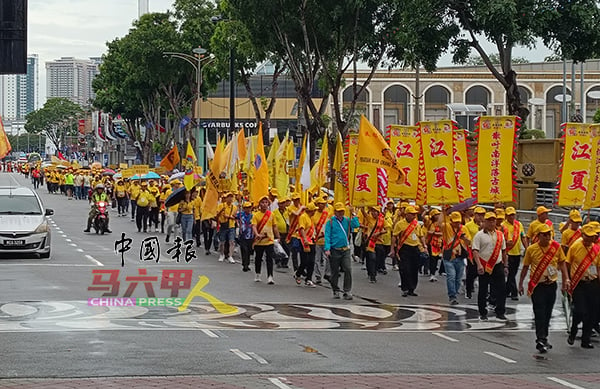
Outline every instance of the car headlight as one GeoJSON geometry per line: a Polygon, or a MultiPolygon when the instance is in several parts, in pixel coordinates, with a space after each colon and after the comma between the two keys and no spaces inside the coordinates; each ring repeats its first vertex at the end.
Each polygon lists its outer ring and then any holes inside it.
{"type": "Polygon", "coordinates": [[[34,231],[34,233],[42,233],[49,232],[49,226],[47,222],[44,222],[38,226],[34,231]]]}

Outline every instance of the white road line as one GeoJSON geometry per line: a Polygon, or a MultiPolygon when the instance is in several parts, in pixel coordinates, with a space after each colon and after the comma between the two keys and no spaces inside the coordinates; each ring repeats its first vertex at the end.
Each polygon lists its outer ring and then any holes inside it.
{"type": "Polygon", "coordinates": [[[79,252],[84,252],[84,250],[79,248],[76,250],[79,252]]]}
{"type": "Polygon", "coordinates": [[[75,247],[77,247],[77,245],[73,243],[70,243],[70,246],[75,247]]]}
{"type": "Polygon", "coordinates": [[[65,239],[66,242],[72,242],[72,240],[70,239],[65,239]]]}
{"type": "Polygon", "coordinates": [[[260,356],[253,352],[248,352],[247,354],[254,358],[259,364],[268,364],[269,362],[260,356]]]}
{"type": "Polygon", "coordinates": [[[65,238],[68,236],[65,234],[63,234],[62,237],[65,238]]]}
{"type": "Polygon", "coordinates": [[[201,329],[201,331],[207,335],[212,338],[218,338],[219,336],[215,333],[208,329],[201,329]]]}
{"type": "Polygon", "coordinates": [[[276,378],[269,378],[269,381],[276,386],[281,389],[291,389],[291,387],[282,382],[281,381],[280,379],[276,378]]]}
{"type": "Polygon", "coordinates": [[[491,352],[486,351],[483,353],[493,357],[501,360],[507,363],[517,363],[517,362],[508,358],[502,356],[498,354],[491,352]]]}
{"type": "Polygon", "coordinates": [[[104,266],[104,264],[97,260],[93,257],[90,255],[85,255],[86,259],[87,258],[91,261],[95,263],[96,265],[100,266],[104,266]]]}
{"type": "Polygon", "coordinates": [[[547,379],[548,379],[559,384],[572,389],[585,389],[585,388],[571,383],[555,377],[547,377],[547,379]]]}
{"type": "Polygon", "coordinates": [[[459,340],[443,334],[436,332],[432,332],[432,334],[439,337],[449,341],[452,342],[459,342],[459,340]]]}
{"type": "Polygon", "coordinates": [[[252,358],[245,353],[241,351],[238,349],[230,349],[230,351],[240,357],[241,359],[246,360],[252,360],[252,358]]]}

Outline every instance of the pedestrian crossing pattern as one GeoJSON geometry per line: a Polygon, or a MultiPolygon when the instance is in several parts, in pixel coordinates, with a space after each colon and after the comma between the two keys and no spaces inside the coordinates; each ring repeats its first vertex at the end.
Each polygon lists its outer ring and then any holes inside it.
{"type": "MultiPolygon", "coordinates": [[[[130,330],[135,329],[154,330],[199,330],[206,329],[229,330],[342,330],[399,332],[418,331],[532,331],[534,326],[531,304],[523,304],[507,307],[508,322],[495,320],[492,312],[489,322],[480,322],[476,305],[441,305],[429,304],[417,305],[373,304],[305,304],[301,303],[247,304],[232,304],[238,309],[236,314],[221,314],[209,304],[192,304],[183,313],[172,307],[91,307],[84,301],[10,302],[0,304],[0,332],[11,332],[30,331],[34,332],[88,330],[130,330]]],[[[552,330],[566,330],[563,311],[557,305],[552,318],[552,330]]]]}

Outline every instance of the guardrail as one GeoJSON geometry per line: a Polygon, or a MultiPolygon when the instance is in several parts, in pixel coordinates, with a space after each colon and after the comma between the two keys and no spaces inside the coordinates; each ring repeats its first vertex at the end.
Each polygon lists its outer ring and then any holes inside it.
{"type": "Polygon", "coordinates": [[[550,208],[554,208],[558,201],[558,189],[550,188],[536,188],[536,206],[544,206],[550,208]]]}

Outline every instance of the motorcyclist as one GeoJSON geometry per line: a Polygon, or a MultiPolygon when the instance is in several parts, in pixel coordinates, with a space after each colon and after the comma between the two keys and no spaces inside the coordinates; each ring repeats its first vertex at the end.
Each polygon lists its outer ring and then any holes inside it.
{"type": "MultiPolygon", "coordinates": [[[[87,223],[87,227],[83,232],[90,232],[91,227],[93,222],[95,218],[98,214],[98,210],[96,204],[101,201],[108,203],[108,195],[104,191],[104,185],[100,183],[96,185],[92,194],[92,205],[90,210],[88,219],[87,223]]],[[[109,217],[108,219],[108,213],[106,214],[107,220],[107,227],[106,232],[110,233],[112,232],[108,227],[109,217]]]]}

